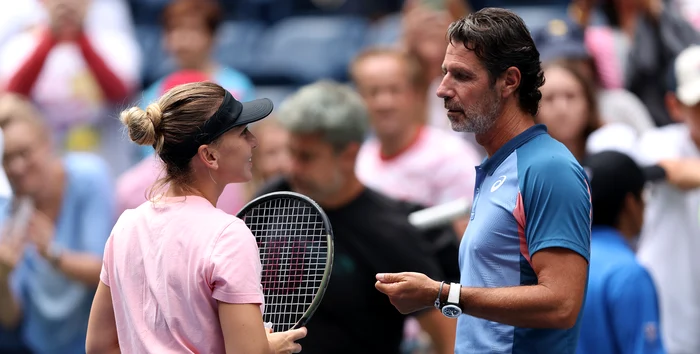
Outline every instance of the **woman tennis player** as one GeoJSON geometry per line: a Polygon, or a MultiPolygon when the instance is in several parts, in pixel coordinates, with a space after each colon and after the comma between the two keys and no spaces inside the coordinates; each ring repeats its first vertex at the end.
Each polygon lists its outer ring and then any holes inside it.
{"type": "Polygon", "coordinates": [[[306,336],[306,328],[278,333],[266,333],[262,320],[263,298],[261,283],[261,264],[255,239],[243,221],[214,207],[226,184],[251,180],[251,156],[257,140],[245,126],[269,115],[273,107],[271,101],[264,99],[240,103],[227,91],[215,83],[194,83],[175,87],[144,110],[135,107],[122,112],[120,119],[127,126],[130,139],[141,145],[152,145],[165,165],[164,175],[149,192],[149,201],[134,209],[125,211],[115,225],[105,247],[103,266],[89,321],[86,348],[88,353],[259,353],[298,353],[302,349],[295,341],[306,336]]]}

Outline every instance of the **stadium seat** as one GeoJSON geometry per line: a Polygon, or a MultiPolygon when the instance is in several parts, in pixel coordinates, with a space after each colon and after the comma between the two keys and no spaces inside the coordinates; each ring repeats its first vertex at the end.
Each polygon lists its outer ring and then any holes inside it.
{"type": "Polygon", "coordinates": [[[388,46],[396,44],[399,40],[401,36],[401,24],[402,16],[398,13],[395,14],[387,15],[369,26],[366,36],[365,42],[365,46],[388,46]]]}
{"type": "Polygon", "coordinates": [[[283,101],[298,88],[294,86],[257,86],[255,89],[256,94],[256,98],[269,98],[277,109],[283,101]]]}
{"type": "Polygon", "coordinates": [[[563,18],[568,16],[567,11],[567,6],[555,5],[547,6],[549,5],[538,5],[536,6],[510,6],[508,8],[519,15],[523,20],[530,30],[546,25],[550,20],[563,18]]]}
{"type": "Polygon", "coordinates": [[[136,25],[136,36],[142,50],[143,59],[142,72],[142,84],[146,87],[155,81],[171,72],[175,69],[175,63],[164,51],[162,39],[162,31],[159,25],[136,25]]]}
{"type": "Polygon", "coordinates": [[[347,79],[347,66],[352,57],[362,47],[367,23],[365,19],[354,17],[309,17],[286,18],[270,28],[263,34],[255,52],[257,56],[254,67],[248,72],[257,84],[304,84],[323,78],[329,78],[342,81],[347,79]]]}
{"type": "Polygon", "coordinates": [[[265,27],[262,23],[253,21],[227,21],[220,26],[217,36],[215,47],[214,56],[219,62],[223,64],[244,72],[249,71],[250,67],[255,65],[255,55],[256,45],[264,31],[265,27]]]}
{"type": "Polygon", "coordinates": [[[160,23],[161,14],[166,5],[173,0],[128,0],[132,11],[134,22],[140,25],[156,25],[160,23]]]}

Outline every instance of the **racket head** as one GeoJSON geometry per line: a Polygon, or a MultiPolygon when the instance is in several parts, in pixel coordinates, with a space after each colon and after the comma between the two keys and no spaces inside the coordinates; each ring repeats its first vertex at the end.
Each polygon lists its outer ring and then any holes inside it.
{"type": "MultiPolygon", "coordinates": [[[[237,214],[237,217],[244,221],[256,239],[260,253],[262,268],[262,282],[266,308],[263,317],[264,322],[272,324],[273,332],[280,332],[305,326],[321,303],[330,279],[334,257],[334,237],[330,221],[321,207],[312,199],[302,194],[286,191],[267,193],[247,203],[237,214]],[[315,289],[298,296],[305,297],[303,308],[299,309],[299,304],[283,304],[278,301],[286,299],[280,298],[278,286],[280,261],[285,261],[285,256],[274,250],[285,247],[296,249],[299,241],[305,242],[304,250],[317,247],[317,254],[325,254],[324,259],[317,260],[313,274],[300,281],[302,283],[311,282],[315,289]],[[288,311],[290,307],[295,307],[293,311],[288,311]],[[300,231],[306,235],[299,235],[300,231]],[[311,294],[311,301],[307,299],[311,294]],[[293,317],[294,321],[288,319],[293,317]]],[[[296,260],[286,256],[287,265],[296,260]]],[[[291,275],[285,272],[282,277],[291,275]]],[[[316,257],[312,254],[309,258],[316,257]]],[[[291,297],[287,294],[287,299],[291,297]]]]}

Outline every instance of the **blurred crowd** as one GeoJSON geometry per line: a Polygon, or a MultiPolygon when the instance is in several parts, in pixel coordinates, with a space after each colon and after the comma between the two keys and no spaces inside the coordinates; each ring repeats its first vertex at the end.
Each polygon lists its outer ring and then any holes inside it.
{"type": "MultiPolygon", "coordinates": [[[[537,120],[582,163],[592,154],[615,149],[642,166],[662,165],[668,178],[646,185],[641,217],[625,217],[626,222],[639,226],[629,240],[637,258],[653,277],[661,316],[660,328],[642,328],[650,336],[660,336],[668,353],[700,354],[700,258],[700,190],[696,183],[673,183],[675,176],[693,174],[700,151],[700,3],[695,0],[384,0],[14,0],[0,0],[0,127],[3,132],[3,165],[7,178],[0,178],[3,232],[0,241],[0,353],[84,353],[85,333],[94,289],[99,281],[103,247],[119,214],[146,201],[149,189],[163,172],[152,147],[137,147],[126,137],[117,118],[119,111],[135,103],[144,108],[171,88],[184,83],[214,80],[242,101],[269,96],[278,107],[271,118],[249,126],[259,143],[253,155],[254,181],[227,186],[217,207],[234,215],[247,202],[264,191],[286,189],[288,179],[313,199],[325,200],[350,178],[378,193],[364,201],[356,216],[395,200],[401,205],[386,204],[387,214],[404,218],[412,211],[473,197],[476,167],[487,156],[471,134],[452,132],[442,100],[435,92],[441,80],[446,30],[451,22],[486,6],[511,8],[525,19],[541,56],[545,77],[537,120]]],[[[342,270],[370,275],[346,277],[354,286],[332,293],[331,303],[352,313],[346,321],[342,312],[317,315],[338,329],[329,338],[342,342],[339,332],[361,338],[356,329],[368,315],[382,336],[364,338],[400,345],[403,353],[452,353],[455,323],[430,310],[405,319],[394,312],[383,317],[366,313],[394,310],[385,297],[367,294],[365,308],[352,301],[374,290],[374,273],[404,265],[435,269],[443,278],[456,280],[458,245],[469,219],[466,214],[445,225],[428,230],[360,229],[362,219],[337,225],[359,241],[348,246],[348,264],[336,256],[342,270]],[[403,251],[403,260],[359,234],[416,232],[420,242],[395,246],[423,248],[403,251]]],[[[632,212],[619,205],[621,215],[632,212]]]]}

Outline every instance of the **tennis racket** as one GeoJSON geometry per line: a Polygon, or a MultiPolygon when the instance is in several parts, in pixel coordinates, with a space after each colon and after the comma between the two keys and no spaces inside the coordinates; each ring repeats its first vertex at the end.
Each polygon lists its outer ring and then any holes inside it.
{"type": "Polygon", "coordinates": [[[263,319],[267,328],[272,328],[274,332],[280,332],[305,326],[320,304],[330,279],[334,255],[333,234],[330,222],[320,206],[311,199],[301,194],[290,192],[274,192],[256,198],[243,207],[237,216],[244,221],[255,237],[258,245],[262,267],[262,283],[265,305],[263,319]]]}

